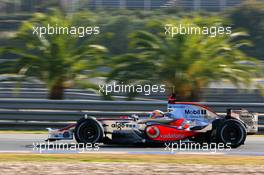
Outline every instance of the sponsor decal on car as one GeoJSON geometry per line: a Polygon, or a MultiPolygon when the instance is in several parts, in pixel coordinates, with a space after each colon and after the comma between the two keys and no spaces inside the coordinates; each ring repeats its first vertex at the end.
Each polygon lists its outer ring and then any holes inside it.
{"type": "Polygon", "coordinates": [[[113,128],[121,130],[125,128],[136,128],[136,124],[132,124],[128,122],[118,122],[114,123],[110,126],[113,128]]]}
{"type": "Polygon", "coordinates": [[[206,115],[207,113],[207,111],[205,110],[193,110],[187,109],[186,111],[185,109],[185,114],[190,115],[190,114],[193,115],[206,115]]]}
{"type": "Polygon", "coordinates": [[[153,139],[158,137],[160,134],[160,130],[155,126],[150,126],[146,128],[146,133],[149,137],[153,139]]]}
{"type": "Polygon", "coordinates": [[[166,139],[170,138],[177,139],[181,139],[185,137],[185,135],[179,134],[164,134],[160,135],[160,138],[166,139]]]}

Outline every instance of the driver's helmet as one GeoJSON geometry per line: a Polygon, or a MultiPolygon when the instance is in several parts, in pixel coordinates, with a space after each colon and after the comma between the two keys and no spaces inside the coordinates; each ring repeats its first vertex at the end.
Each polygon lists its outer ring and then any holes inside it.
{"type": "Polygon", "coordinates": [[[156,118],[160,118],[164,117],[164,112],[163,112],[159,110],[155,110],[150,113],[150,118],[155,119],[156,118]]]}

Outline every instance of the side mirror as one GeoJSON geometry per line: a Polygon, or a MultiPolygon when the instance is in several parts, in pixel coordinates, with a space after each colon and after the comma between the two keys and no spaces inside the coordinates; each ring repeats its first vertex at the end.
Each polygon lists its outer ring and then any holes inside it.
{"type": "Polygon", "coordinates": [[[139,120],[139,116],[135,114],[131,114],[133,115],[131,116],[134,120],[135,121],[139,120]]]}

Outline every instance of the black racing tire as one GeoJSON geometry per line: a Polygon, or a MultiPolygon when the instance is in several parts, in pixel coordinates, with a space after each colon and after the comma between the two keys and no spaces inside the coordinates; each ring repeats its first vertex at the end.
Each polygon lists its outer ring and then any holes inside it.
{"type": "Polygon", "coordinates": [[[82,118],[77,123],[74,132],[75,140],[79,143],[87,144],[90,143],[94,144],[95,143],[101,143],[102,140],[104,135],[104,130],[102,125],[96,120],[92,118],[86,118],[88,119],[82,118]]]}
{"type": "Polygon", "coordinates": [[[236,148],[243,144],[244,144],[245,140],[247,135],[245,126],[240,121],[233,119],[228,119],[222,123],[218,129],[217,134],[218,141],[221,143],[224,143],[227,147],[228,143],[231,148],[236,148]]]}

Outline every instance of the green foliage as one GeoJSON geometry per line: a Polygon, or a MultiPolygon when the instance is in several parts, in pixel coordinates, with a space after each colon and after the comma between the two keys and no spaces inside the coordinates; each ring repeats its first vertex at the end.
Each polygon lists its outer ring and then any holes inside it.
{"type": "Polygon", "coordinates": [[[249,1],[246,1],[245,3],[231,11],[231,12],[228,16],[231,20],[235,29],[243,29],[247,31],[249,35],[247,39],[252,41],[253,44],[254,42],[254,46],[250,48],[244,48],[245,51],[250,55],[260,59],[264,60],[264,53],[263,49],[264,41],[264,6],[263,2],[260,2],[253,0],[249,1]]]}
{"type": "Polygon", "coordinates": [[[200,100],[201,88],[206,87],[212,82],[227,80],[238,86],[242,84],[248,86],[253,78],[260,74],[259,62],[249,56],[263,58],[263,30],[263,5],[245,5],[231,11],[230,20],[234,22],[233,29],[234,33],[230,36],[221,36],[213,37],[198,35],[177,35],[174,39],[164,36],[164,25],[168,23],[174,24],[187,23],[199,26],[226,25],[225,19],[208,13],[202,15],[198,13],[184,13],[176,9],[146,11],[138,10],[115,10],[107,11],[103,10],[89,11],[85,10],[77,13],[67,14],[67,8],[59,6],[62,12],[47,10],[55,6],[59,7],[58,1],[47,1],[38,6],[44,11],[49,11],[49,13],[35,13],[33,18],[23,23],[17,33],[15,40],[11,40],[12,46],[4,50],[20,58],[16,61],[1,63],[0,73],[17,73],[23,76],[36,77],[47,84],[50,91],[50,98],[62,98],[62,93],[64,88],[75,85],[81,85],[87,87],[98,88],[86,79],[90,77],[107,76],[108,81],[116,80],[125,83],[153,84],[164,83],[169,89],[177,94],[179,100],[200,100]],[[60,26],[81,26],[98,25],[102,28],[100,35],[95,37],[81,38],[71,35],[52,35],[41,37],[32,34],[32,26],[46,26],[56,24],[60,26]],[[111,71],[109,75],[97,71],[99,66],[110,67],[111,71]],[[235,30],[248,32],[249,36],[235,30]],[[248,49],[247,45],[254,45],[248,49]]]}
{"type": "MultiPolygon", "coordinates": [[[[138,31],[131,35],[131,46],[137,49],[138,53],[133,53],[125,54],[116,58],[113,65],[113,70],[109,76],[109,80],[114,79],[123,82],[136,82],[163,83],[173,91],[177,96],[178,100],[199,100],[202,87],[207,87],[212,82],[217,82],[223,80],[228,80],[238,86],[241,84],[250,85],[250,79],[258,73],[257,62],[255,59],[247,57],[239,48],[250,43],[236,38],[243,33],[234,33],[230,36],[222,36],[212,37],[201,35],[178,35],[174,38],[166,38],[163,33],[158,35],[145,31],[138,31]]],[[[205,24],[209,26],[217,26],[220,19],[216,18],[207,19],[207,20],[198,17],[193,19],[187,18],[176,22],[183,25],[187,20],[189,24],[198,25],[205,24]]],[[[168,22],[165,19],[164,25],[168,22]]]]}
{"type": "Polygon", "coordinates": [[[102,62],[103,54],[107,51],[105,47],[92,43],[85,39],[81,39],[76,35],[44,35],[41,37],[32,34],[33,30],[33,26],[47,26],[48,24],[52,26],[61,26],[68,27],[73,26],[76,21],[72,21],[73,17],[65,16],[55,10],[52,15],[46,15],[42,13],[36,13],[32,19],[23,23],[14,39],[21,45],[14,47],[9,47],[5,48],[5,52],[16,54],[19,58],[14,62],[14,66],[10,67],[17,73],[21,75],[37,77],[37,78],[46,83],[50,91],[50,98],[55,99],[61,99],[63,96],[63,89],[77,82],[82,83],[82,80],[95,75],[96,71],[89,74],[85,70],[94,70],[102,62]]]}

